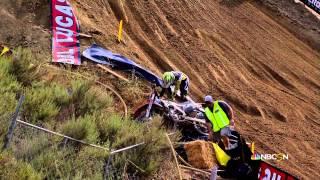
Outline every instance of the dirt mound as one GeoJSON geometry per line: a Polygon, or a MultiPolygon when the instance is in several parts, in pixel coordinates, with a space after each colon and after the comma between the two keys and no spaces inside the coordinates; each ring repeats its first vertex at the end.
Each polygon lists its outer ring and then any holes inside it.
{"type": "MultiPolygon", "coordinates": [[[[276,17],[265,13],[270,11],[253,1],[214,1],[210,0],[194,1],[180,0],[174,1],[152,0],[147,1],[129,0],[123,0],[123,6],[114,0],[91,0],[72,1],[81,24],[82,32],[93,35],[94,39],[81,41],[82,48],[94,42],[101,44],[114,51],[125,55],[159,74],[164,71],[172,69],[184,71],[191,79],[191,92],[193,97],[199,100],[206,94],[212,94],[215,98],[228,101],[235,108],[237,127],[241,133],[256,143],[258,152],[265,153],[289,153],[289,161],[272,162],[282,168],[302,178],[320,178],[320,159],[316,158],[320,151],[320,120],[320,56],[317,44],[311,48],[303,41],[308,41],[308,31],[300,33],[293,33],[292,29],[299,26],[301,31],[308,28],[304,23],[298,24],[293,23],[289,26],[279,23],[279,19],[283,20],[283,13],[276,17]],[[124,42],[119,44],[116,39],[119,18],[128,17],[128,22],[124,24],[124,42]],[[298,34],[303,38],[297,38],[298,34]]],[[[1,25],[0,30],[0,42],[14,46],[19,45],[30,47],[36,51],[44,51],[50,55],[50,39],[48,19],[49,15],[48,2],[37,0],[20,0],[16,1],[2,0],[0,4],[1,25]]],[[[317,43],[320,38],[318,20],[314,29],[310,37],[315,38],[317,43]]],[[[292,4],[287,4],[288,9],[300,8],[292,4]]],[[[302,13],[313,18],[308,12],[302,11],[302,13]]]]}
{"type": "Polygon", "coordinates": [[[276,20],[280,23],[299,38],[307,43],[317,51],[320,52],[320,40],[319,42],[320,34],[320,15],[316,12],[309,8],[300,1],[299,0],[291,1],[266,0],[260,0],[256,2],[256,6],[263,10],[267,15],[271,16],[272,19],[276,20]]]}
{"type": "Polygon", "coordinates": [[[0,15],[1,19],[0,32],[0,43],[8,45],[12,47],[21,46],[31,48],[35,52],[41,52],[49,55],[50,53],[51,42],[50,41],[50,20],[49,22],[50,13],[49,2],[41,0],[18,0],[14,1],[8,0],[0,0],[0,15]]]}

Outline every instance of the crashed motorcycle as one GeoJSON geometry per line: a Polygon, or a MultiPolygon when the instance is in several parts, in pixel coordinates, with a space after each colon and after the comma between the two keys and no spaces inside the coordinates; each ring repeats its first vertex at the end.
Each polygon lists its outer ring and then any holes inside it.
{"type": "Polygon", "coordinates": [[[185,137],[185,140],[206,139],[208,135],[207,129],[205,123],[204,114],[204,110],[202,104],[193,102],[190,98],[182,102],[165,99],[160,98],[158,92],[153,87],[153,90],[149,97],[149,99],[136,109],[133,116],[135,120],[140,122],[144,122],[152,120],[152,116],[159,115],[164,119],[163,125],[164,124],[170,127],[177,128],[182,132],[183,137],[185,137]]]}

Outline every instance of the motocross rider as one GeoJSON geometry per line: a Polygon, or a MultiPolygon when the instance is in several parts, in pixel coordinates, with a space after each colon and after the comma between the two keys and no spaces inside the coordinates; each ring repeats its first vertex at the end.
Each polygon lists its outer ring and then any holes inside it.
{"type": "Polygon", "coordinates": [[[170,99],[173,99],[176,95],[178,90],[180,90],[182,100],[186,100],[186,97],[188,93],[189,79],[185,74],[179,71],[171,71],[163,73],[162,81],[163,79],[162,89],[160,93],[160,97],[164,95],[164,94],[166,91],[170,99]],[[171,90],[170,86],[174,86],[174,91],[171,90]]]}

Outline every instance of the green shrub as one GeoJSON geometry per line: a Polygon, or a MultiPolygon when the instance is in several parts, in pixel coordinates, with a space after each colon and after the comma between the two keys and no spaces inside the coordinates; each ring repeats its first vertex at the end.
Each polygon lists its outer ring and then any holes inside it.
{"type": "Polygon", "coordinates": [[[86,115],[86,116],[78,118],[79,119],[73,119],[63,124],[62,131],[65,135],[81,140],[85,140],[92,143],[97,141],[98,133],[97,128],[95,122],[95,116],[93,115],[86,115]]]}
{"type": "Polygon", "coordinates": [[[101,149],[94,148],[90,147],[85,147],[81,149],[81,150],[78,154],[76,159],[74,161],[74,166],[81,174],[75,174],[75,176],[79,176],[81,175],[81,179],[87,178],[92,179],[102,179],[103,175],[103,168],[108,152],[101,149]]]}
{"type": "Polygon", "coordinates": [[[23,110],[24,110],[24,114],[28,119],[29,121],[34,122],[43,121],[47,121],[57,116],[61,108],[62,107],[67,106],[70,102],[70,98],[71,98],[68,94],[67,89],[54,83],[48,86],[42,83],[38,83],[30,87],[25,90],[26,97],[23,110]]]}
{"type": "Polygon", "coordinates": [[[23,161],[17,161],[11,154],[7,153],[1,153],[0,156],[0,179],[16,180],[17,179],[24,179],[29,180],[27,179],[34,180],[41,179],[41,175],[34,170],[30,164],[22,162],[23,161]]]}
{"type": "MultiPolygon", "coordinates": [[[[99,132],[99,136],[102,142],[108,140],[113,143],[112,144],[113,149],[117,149],[140,143],[145,141],[145,144],[124,152],[119,153],[113,156],[113,174],[114,178],[119,178],[122,174],[126,163],[128,159],[130,160],[140,167],[146,171],[143,173],[139,171],[137,173],[137,169],[132,166],[128,167],[127,171],[130,175],[136,173],[136,177],[137,176],[146,176],[151,174],[155,172],[160,165],[162,161],[164,161],[166,157],[165,153],[169,151],[169,147],[165,136],[165,130],[160,128],[161,122],[160,118],[156,118],[149,124],[141,124],[131,120],[125,120],[116,115],[113,115],[105,117],[101,116],[97,119],[97,125],[99,132]]],[[[173,141],[177,138],[173,137],[173,141]]]]}
{"type": "Polygon", "coordinates": [[[84,147],[79,151],[74,151],[72,147],[59,148],[55,146],[50,149],[48,149],[37,156],[33,159],[31,161],[32,166],[38,171],[42,173],[45,179],[102,179],[102,174],[104,162],[108,152],[103,150],[90,147],[84,147]]]}
{"type": "Polygon", "coordinates": [[[29,50],[21,48],[19,48],[15,50],[13,54],[13,65],[11,69],[10,73],[16,77],[19,82],[26,86],[30,86],[32,83],[34,81],[39,78],[36,70],[37,66],[35,64],[36,61],[32,54],[33,53],[29,50]]]}
{"type": "Polygon", "coordinates": [[[11,93],[18,93],[21,89],[21,85],[17,82],[13,76],[9,75],[5,77],[0,77],[1,81],[0,82],[0,93],[10,92],[11,93]]]}
{"type": "Polygon", "coordinates": [[[26,91],[26,95],[25,102],[23,105],[23,110],[24,116],[28,118],[28,121],[30,121],[34,123],[40,121],[46,121],[54,117],[58,114],[60,109],[56,104],[54,100],[54,97],[51,96],[51,91],[54,90],[50,87],[43,87],[39,88],[27,88],[26,91]]]}
{"type": "MultiPolygon", "coordinates": [[[[134,149],[128,154],[126,158],[130,159],[132,161],[140,167],[145,170],[145,174],[144,172],[143,175],[150,175],[158,169],[161,164],[162,161],[167,160],[167,152],[170,151],[169,148],[167,140],[165,134],[165,130],[160,128],[159,129],[161,122],[160,118],[156,118],[149,124],[144,124],[143,126],[143,130],[144,128],[142,135],[139,139],[140,142],[144,141],[146,145],[140,146],[134,149]]],[[[176,137],[172,137],[172,141],[176,141],[176,137]]]]}
{"type": "Polygon", "coordinates": [[[15,94],[13,93],[6,92],[0,94],[0,137],[2,141],[4,135],[7,131],[10,123],[10,119],[13,112],[14,112],[17,101],[15,98],[15,94]]]}
{"type": "Polygon", "coordinates": [[[122,126],[121,127],[118,131],[114,142],[113,145],[113,147],[118,148],[137,143],[144,141],[144,138],[146,129],[140,124],[134,121],[127,119],[122,119],[121,122],[122,126]]]}
{"type": "Polygon", "coordinates": [[[85,115],[86,113],[92,114],[96,112],[100,111],[108,106],[111,106],[112,102],[112,98],[104,93],[100,92],[102,91],[98,89],[93,89],[91,83],[87,81],[73,81],[72,84],[72,103],[74,104],[75,110],[75,115],[76,117],[85,115]]]}
{"type": "Polygon", "coordinates": [[[99,135],[100,142],[104,143],[105,142],[109,141],[113,142],[118,134],[117,134],[118,132],[122,127],[123,126],[122,119],[119,115],[115,114],[111,114],[107,116],[105,115],[103,115],[97,116],[96,122],[99,135]]]}
{"type": "Polygon", "coordinates": [[[12,71],[13,66],[12,59],[10,58],[6,58],[2,57],[1,59],[0,57],[0,80],[1,78],[0,85],[0,92],[1,94],[5,92],[16,93],[21,89],[21,86],[16,79],[16,77],[9,73],[12,71]]]}
{"type": "Polygon", "coordinates": [[[12,145],[12,150],[15,154],[16,159],[22,159],[28,162],[29,161],[40,154],[44,151],[48,150],[52,145],[49,138],[48,139],[48,135],[42,132],[37,132],[31,131],[34,133],[29,133],[27,132],[28,130],[30,132],[30,129],[26,129],[27,131],[23,131],[21,129],[17,129],[15,132],[15,137],[20,137],[19,140],[19,145],[17,146],[12,145]]]}
{"type": "Polygon", "coordinates": [[[30,162],[34,168],[35,169],[43,175],[45,179],[62,179],[60,178],[70,179],[71,176],[72,178],[72,172],[75,171],[74,165],[72,161],[74,160],[76,156],[75,151],[70,148],[64,148],[60,149],[55,146],[43,152],[37,156],[33,159],[30,162]]]}

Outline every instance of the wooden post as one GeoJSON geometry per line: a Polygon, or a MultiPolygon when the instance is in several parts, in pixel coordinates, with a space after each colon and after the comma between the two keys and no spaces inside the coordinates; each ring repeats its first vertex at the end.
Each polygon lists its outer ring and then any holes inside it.
{"type": "Polygon", "coordinates": [[[10,126],[9,127],[8,132],[5,137],[4,140],[4,144],[2,150],[4,150],[8,148],[9,148],[10,142],[13,136],[13,133],[16,125],[18,114],[19,116],[19,111],[23,102],[25,98],[25,96],[23,95],[21,95],[17,106],[15,112],[12,117],[10,126]]]}
{"type": "Polygon", "coordinates": [[[129,82],[129,79],[128,79],[112,70],[108,68],[107,67],[100,64],[97,65],[97,66],[107,72],[108,72],[122,80],[126,82],[129,82]]]}
{"type": "Polygon", "coordinates": [[[180,170],[178,161],[176,155],[176,151],[175,151],[171,141],[167,133],[166,132],[166,137],[170,146],[172,153],[174,157],[178,172],[179,176],[179,180],[183,180],[182,179],[181,171],[180,170]]]}

